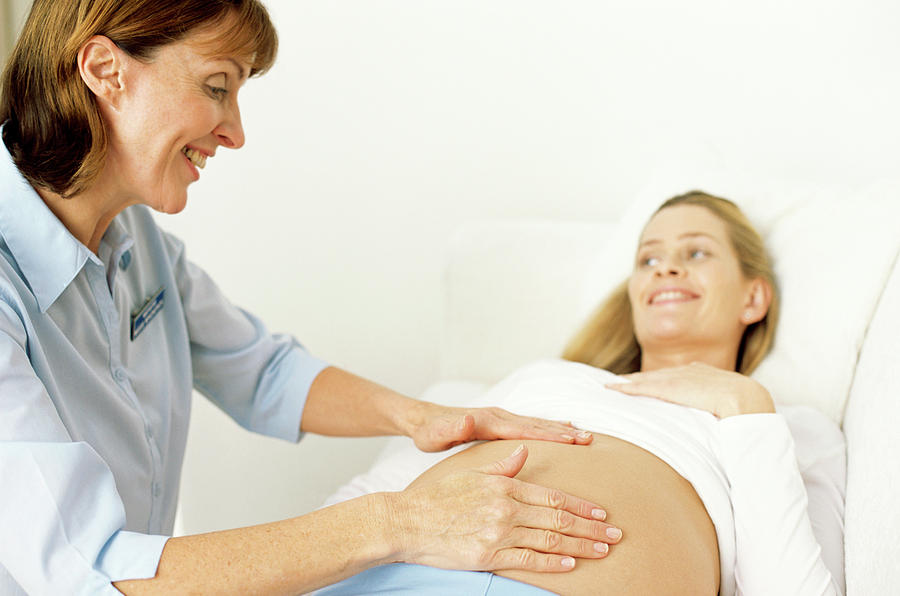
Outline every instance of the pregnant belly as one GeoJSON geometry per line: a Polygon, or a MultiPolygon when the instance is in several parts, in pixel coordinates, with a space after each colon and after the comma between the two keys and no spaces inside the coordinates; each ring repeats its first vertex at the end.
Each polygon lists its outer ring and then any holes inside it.
{"type": "MultiPolygon", "coordinates": [[[[719,560],[715,530],[702,502],[689,482],[656,456],[632,444],[609,436],[595,434],[591,446],[577,446],[538,441],[524,441],[529,450],[529,458],[517,479],[559,489],[601,505],[608,513],[608,522],[622,529],[624,535],[619,544],[612,546],[608,557],[598,560],[578,559],[574,571],[563,573],[540,573],[511,570],[496,573],[564,595],[641,594],[717,594],[719,582],[719,560]]],[[[509,455],[521,441],[493,441],[474,446],[441,462],[424,473],[413,484],[431,481],[457,470],[480,466],[509,455]]]]}

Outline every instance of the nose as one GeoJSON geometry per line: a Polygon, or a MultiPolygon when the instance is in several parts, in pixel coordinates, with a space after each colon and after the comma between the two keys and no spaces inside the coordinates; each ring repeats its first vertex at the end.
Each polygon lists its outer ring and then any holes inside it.
{"type": "Polygon", "coordinates": [[[660,259],[654,271],[654,275],[658,277],[664,277],[668,276],[675,277],[682,277],[685,273],[685,269],[682,262],[676,257],[672,257],[667,259],[660,259]]]}
{"type": "Polygon", "coordinates": [[[245,139],[240,113],[238,105],[235,102],[226,116],[220,124],[213,131],[217,138],[220,145],[233,149],[238,149],[244,145],[245,139]]]}

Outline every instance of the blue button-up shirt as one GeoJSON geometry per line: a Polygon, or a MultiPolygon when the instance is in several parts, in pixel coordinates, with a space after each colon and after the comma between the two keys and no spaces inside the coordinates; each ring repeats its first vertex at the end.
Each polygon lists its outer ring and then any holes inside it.
{"type": "Polygon", "coordinates": [[[300,420],[310,384],[327,364],[309,355],[292,337],[269,334],[259,320],[229,303],[203,271],[185,259],[183,243],[158,228],[147,208],[132,206],[113,219],[95,255],[68,232],[15,167],[5,146],[0,141],[0,594],[119,594],[109,582],[154,576],[164,543],[172,532],[193,386],[249,430],[294,441],[300,438],[300,420]]]}

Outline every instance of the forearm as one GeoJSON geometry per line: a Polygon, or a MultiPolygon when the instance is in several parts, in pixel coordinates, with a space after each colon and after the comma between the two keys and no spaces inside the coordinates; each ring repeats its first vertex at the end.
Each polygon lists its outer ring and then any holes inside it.
{"type": "Polygon", "coordinates": [[[152,579],[115,582],[114,586],[126,596],[183,593],[245,594],[274,595],[304,593],[335,582],[370,567],[393,560],[395,546],[390,542],[389,517],[386,494],[376,493],[284,521],[238,529],[169,539],[163,551],[156,576],[152,579]]]}
{"type": "Polygon", "coordinates": [[[163,551],[154,579],[115,583],[125,595],[193,593],[276,595],[302,593],[336,582],[375,565],[401,561],[458,569],[527,569],[546,572],[569,572],[575,564],[573,557],[603,559],[609,548],[597,548],[599,542],[612,544],[619,539],[609,536],[605,512],[596,504],[562,492],[514,480],[528,456],[524,446],[507,457],[476,469],[457,472],[432,482],[400,492],[377,493],[361,497],[290,520],[224,532],[170,539],[163,551]]]}
{"type": "Polygon", "coordinates": [[[317,375],[308,391],[300,426],[301,431],[328,435],[343,436],[400,435],[411,437],[418,448],[424,451],[441,451],[460,443],[483,439],[509,438],[538,439],[565,443],[588,444],[591,440],[590,433],[580,432],[570,424],[517,416],[499,408],[478,408],[448,407],[408,397],[334,367],[328,367],[317,375]]]}
{"type": "Polygon", "coordinates": [[[394,391],[335,367],[328,367],[318,375],[310,388],[301,420],[301,431],[327,435],[344,436],[409,435],[411,426],[421,421],[423,408],[427,407],[425,403],[402,395],[394,391]]]}

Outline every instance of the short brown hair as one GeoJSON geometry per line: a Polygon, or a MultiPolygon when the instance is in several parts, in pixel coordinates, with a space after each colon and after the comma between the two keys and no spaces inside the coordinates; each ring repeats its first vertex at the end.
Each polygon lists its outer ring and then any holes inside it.
{"type": "MultiPolygon", "coordinates": [[[[748,279],[762,278],[771,286],[772,299],[765,317],[745,329],[738,351],[736,371],[749,375],[760,363],[772,346],[779,313],[779,297],[774,272],[762,238],[738,207],[731,201],[699,191],[692,191],[666,200],[655,213],[667,208],[682,205],[694,205],[704,207],[720,219],[725,225],[744,277],[748,279]]],[[[635,373],[640,370],[642,353],[634,333],[631,304],[628,297],[626,280],[615,289],[568,345],[563,355],[565,359],[581,362],[619,374],[635,373]]]]}
{"type": "Polygon", "coordinates": [[[251,76],[263,73],[272,66],[277,50],[277,34],[265,8],[258,0],[209,0],[201,2],[186,0],[35,0],[4,71],[0,88],[0,124],[4,123],[3,140],[17,167],[31,184],[65,196],[72,196],[86,189],[101,171],[106,156],[107,135],[93,94],[83,82],[77,68],[77,55],[82,45],[94,35],[104,35],[134,58],[150,62],[160,47],[183,39],[190,32],[200,27],[225,25],[215,55],[246,57],[251,63],[251,76]]]}

